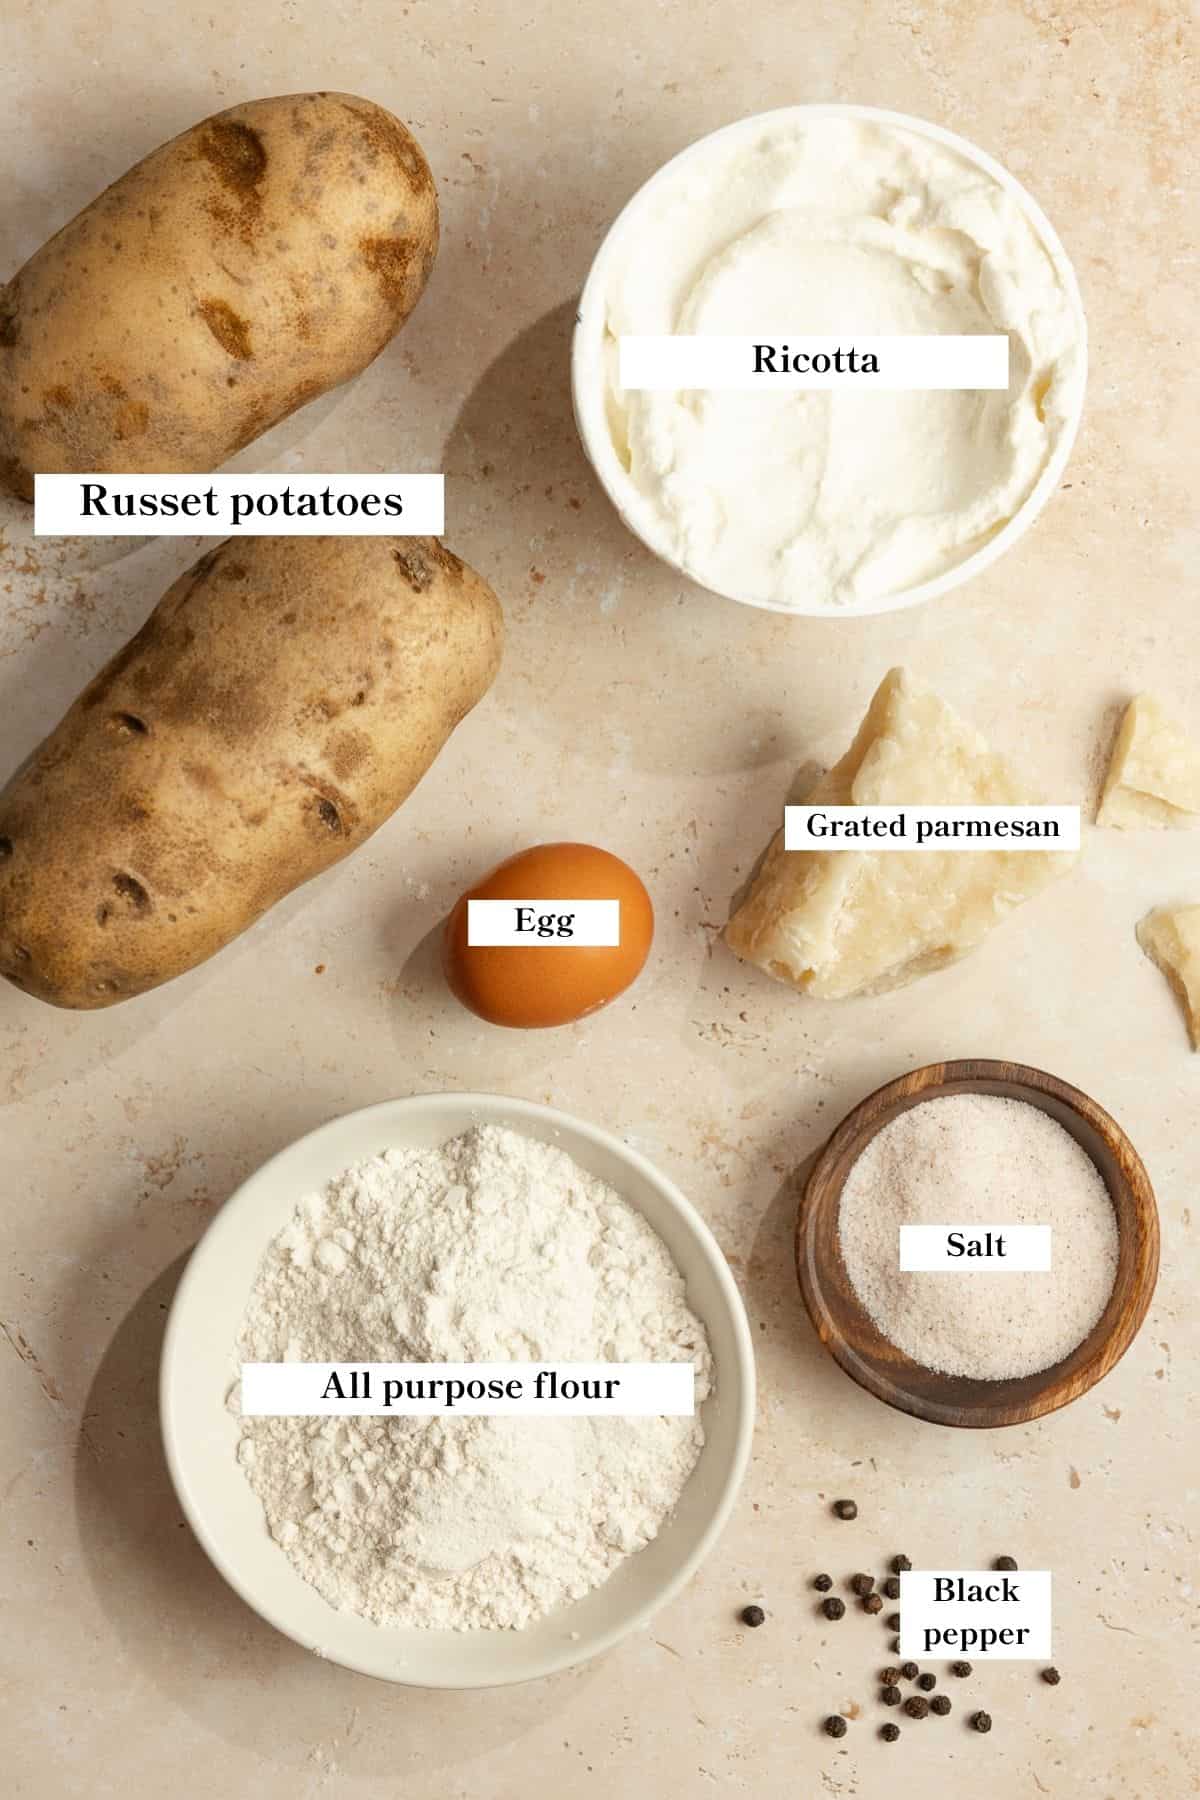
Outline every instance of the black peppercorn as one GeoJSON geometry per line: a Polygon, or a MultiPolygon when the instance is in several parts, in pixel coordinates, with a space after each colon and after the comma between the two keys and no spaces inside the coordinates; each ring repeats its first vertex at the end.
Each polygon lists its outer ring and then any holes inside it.
{"type": "Polygon", "coordinates": [[[840,1499],[833,1504],[833,1512],[840,1520],[849,1521],[856,1519],[858,1511],[857,1505],[853,1500],[845,1499],[840,1499]]]}
{"type": "Polygon", "coordinates": [[[950,1671],[957,1677],[964,1678],[970,1676],[972,1672],[972,1665],[966,1661],[956,1661],[950,1664],[950,1671]]]}
{"type": "Polygon", "coordinates": [[[880,1735],[883,1740],[889,1742],[895,1742],[900,1735],[900,1728],[894,1722],[888,1722],[881,1727],[880,1735]]]}
{"type": "Polygon", "coordinates": [[[894,1706],[900,1703],[902,1696],[900,1688],[893,1684],[888,1684],[881,1689],[880,1698],[885,1705],[894,1706]]]}
{"type": "Polygon", "coordinates": [[[885,1687],[897,1684],[901,1678],[901,1673],[898,1667],[888,1666],[880,1672],[880,1682],[885,1687]]]}
{"type": "Polygon", "coordinates": [[[991,1732],[992,1724],[992,1718],[986,1711],[978,1711],[971,1715],[970,1722],[973,1729],[981,1733],[991,1732]]]}
{"type": "Polygon", "coordinates": [[[904,1677],[910,1681],[915,1679],[919,1673],[919,1667],[915,1662],[909,1661],[905,1661],[901,1666],[901,1672],[904,1677]]]}
{"type": "Polygon", "coordinates": [[[821,1573],[816,1576],[813,1581],[813,1587],[818,1591],[824,1593],[828,1592],[833,1586],[833,1581],[831,1576],[826,1573],[821,1573]]]}
{"type": "Polygon", "coordinates": [[[876,1593],[869,1593],[861,1601],[862,1608],[867,1614],[876,1615],[882,1610],[883,1602],[882,1596],[876,1593]]]}
{"type": "Polygon", "coordinates": [[[924,1719],[929,1714],[929,1703],[922,1695],[912,1695],[904,1703],[904,1711],[911,1718],[917,1720],[924,1719]]]}
{"type": "Polygon", "coordinates": [[[757,1628],[765,1622],[766,1614],[762,1607],[751,1603],[743,1609],[740,1616],[743,1623],[748,1627],[757,1628]]]}
{"type": "Polygon", "coordinates": [[[891,1613],[885,1621],[887,1628],[898,1633],[901,1622],[901,1617],[899,1613],[891,1613]]]}
{"type": "Polygon", "coordinates": [[[893,1653],[899,1653],[901,1646],[899,1637],[895,1637],[892,1641],[890,1647],[893,1653]]]}
{"type": "Polygon", "coordinates": [[[912,1567],[911,1561],[905,1555],[899,1554],[892,1558],[890,1566],[894,1574],[898,1575],[904,1572],[910,1571],[912,1567]]]}
{"type": "Polygon", "coordinates": [[[941,1694],[933,1697],[930,1702],[930,1708],[931,1712],[940,1716],[948,1715],[951,1710],[951,1702],[948,1696],[941,1694]]]}
{"type": "Polygon", "coordinates": [[[936,1685],[936,1676],[928,1672],[920,1675],[917,1681],[917,1686],[927,1692],[932,1691],[936,1685]]]}
{"type": "Polygon", "coordinates": [[[874,1586],[874,1578],[867,1573],[856,1573],[850,1578],[849,1587],[858,1596],[865,1597],[871,1593],[874,1586]]]}
{"type": "Polygon", "coordinates": [[[882,1590],[889,1599],[898,1599],[900,1595],[900,1583],[898,1575],[891,1575],[882,1583],[882,1590]]]}
{"type": "Polygon", "coordinates": [[[1009,1572],[1018,1570],[1018,1565],[1015,1559],[1010,1556],[999,1556],[994,1560],[993,1568],[997,1571],[1009,1572]]]}
{"type": "Polygon", "coordinates": [[[832,1738],[842,1738],[847,1732],[847,1720],[840,1715],[831,1715],[825,1719],[823,1729],[832,1738]]]}
{"type": "Polygon", "coordinates": [[[1043,1681],[1050,1685],[1057,1685],[1061,1682],[1061,1677],[1060,1673],[1056,1667],[1051,1666],[1043,1670],[1041,1673],[1043,1681]]]}
{"type": "Polygon", "coordinates": [[[832,1621],[840,1620],[845,1614],[845,1604],[839,1597],[831,1596],[823,1601],[822,1610],[826,1618],[832,1621]]]}

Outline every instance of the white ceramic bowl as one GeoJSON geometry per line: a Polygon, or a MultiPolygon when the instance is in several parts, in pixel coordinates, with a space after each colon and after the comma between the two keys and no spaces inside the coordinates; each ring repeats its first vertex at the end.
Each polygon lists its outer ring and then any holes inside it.
{"type": "Polygon", "coordinates": [[[406,1684],[438,1688],[478,1688],[539,1678],[597,1655],[643,1623],[684,1585],[714,1544],[733,1506],[749,1455],[755,1407],[754,1353],[742,1301],[724,1258],[703,1220],[675,1186],[611,1133],[544,1106],[497,1096],[443,1093],[388,1102],[349,1115],[319,1129],[276,1156],[244,1184],[224,1206],[191,1256],[172,1306],[163,1351],[159,1400],[167,1460],[184,1513],[218,1570],[247,1603],[271,1624],[317,1654],[366,1674],[406,1684]],[[385,1629],[353,1614],[338,1612],[301,1579],[267,1531],[260,1503],[235,1460],[238,1422],[224,1404],[236,1373],[232,1348],[262,1255],[303,1194],[323,1185],[353,1163],[394,1146],[433,1147],[480,1122],[505,1126],[560,1147],[640,1210],[664,1241],[686,1279],[688,1302],[706,1326],[715,1362],[715,1391],[703,1408],[706,1443],[673,1518],[653,1543],[621,1565],[607,1582],[584,1598],[522,1631],[469,1633],[385,1629]]]}
{"type": "Polygon", "coordinates": [[[580,299],[572,351],[572,392],[576,422],[586,456],[627,528],[657,556],[703,587],[709,585],[650,541],[622,504],[622,489],[629,483],[608,431],[599,349],[606,328],[605,297],[610,264],[623,251],[626,235],[638,231],[639,214],[656,190],[720,138],[757,137],[765,127],[827,117],[859,119],[925,136],[947,146],[988,173],[1012,195],[1026,215],[1050,257],[1077,315],[1082,364],[1077,404],[1033,490],[1005,527],[976,552],[936,577],[894,594],[840,607],[788,606],[722,588],[722,596],[762,610],[829,619],[854,618],[908,608],[957,588],[993,564],[1030,529],[1060,481],[1076,437],[1083,409],[1086,357],[1086,319],[1077,279],[1058,235],[1035,200],[1005,167],[965,138],[917,117],[878,108],[830,103],[797,105],[745,117],[695,142],[669,161],[633,195],[608,231],[594,259],[580,299]]]}

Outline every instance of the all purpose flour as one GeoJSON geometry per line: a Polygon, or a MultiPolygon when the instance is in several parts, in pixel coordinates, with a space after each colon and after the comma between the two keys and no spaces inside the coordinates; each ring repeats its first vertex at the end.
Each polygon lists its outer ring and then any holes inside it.
{"type": "MultiPolygon", "coordinates": [[[[507,1130],[483,1125],[435,1150],[392,1151],[356,1167],[304,1201],[264,1256],[238,1340],[241,1361],[693,1361],[698,1405],[711,1388],[711,1357],[703,1326],[686,1305],[683,1280],[661,1241],[634,1207],[560,1151],[507,1130]]],[[[270,1530],[299,1572],[334,1606],[389,1625],[475,1629],[520,1627],[602,1583],[622,1560],[652,1540],[674,1508],[704,1443],[699,1415],[694,1418],[256,1418],[243,1420],[238,1459],[262,1502],[270,1530]]]]}

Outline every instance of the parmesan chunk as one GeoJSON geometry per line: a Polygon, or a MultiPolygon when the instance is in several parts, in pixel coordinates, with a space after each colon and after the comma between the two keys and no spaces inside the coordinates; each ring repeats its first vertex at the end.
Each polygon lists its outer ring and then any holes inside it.
{"type": "MultiPolygon", "coordinates": [[[[725,939],[736,953],[778,979],[818,997],[838,998],[877,993],[900,987],[969,953],[1005,915],[1074,865],[1074,853],[1038,851],[785,851],[782,829],[773,840],[750,892],[726,926],[725,939]]],[[[919,687],[903,669],[892,670],[880,684],[850,750],[806,797],[812,805],[939,804],[1027,804],[1039,802],[1008,764],[936,695],[919,687]]]]}
{"type": "Polygon", "coordinates": [[[1137,939],[1143,951],[1165,975],[1180,1003],[1187,1021],[1193,1048],[1200,1050],[1200,904],[1170,908],[1159,908],[1147,915],[1137,927],[1137,939]]]}
{"type": "Polygon", "coordinates": [[[1127,707],[1116,739],[1097,816],[1097,824],[1121,829],[1189,827],[1200,812],[1200,748],[1149,694],[1138,695],[1127,707]]]}

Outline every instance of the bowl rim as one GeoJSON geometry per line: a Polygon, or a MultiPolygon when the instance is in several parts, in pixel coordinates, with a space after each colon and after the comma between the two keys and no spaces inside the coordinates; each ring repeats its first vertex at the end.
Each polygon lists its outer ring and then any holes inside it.
{"type": "MultiPolygon", "coordinates": [[[[683,1191],[638,1151],[607,1129],[538,1102],[493,1093],[442,1091],[382,1101],[334,1117],[278,1150],[238,1185],[192,1249],[170,1306],[160,1358],[158,1381],[159,1421],[170,1480],[189,1526],[217,1571],[252,1611],[309,1652],[316,1651],[311,1635],[288,1618],[286,1608],[257,1593],[211,1523],[211,1513],[193,1493],[186,1465],[186,1425],[175,1402],[179,1372],[188,1351],[192,1298],[205,1268],[224,1255],[263,1191],[321,1139],[334,1137],[351,1125],[386,1119],[391,1128],[407,1114],[452,1118],[449,1134],[462,1129],[461,1114],[479,1109],[483,1122],[496,1122],[501,1112],[510,1128],[521,1130],[521,1120],[537,1120],[572,1155],[572,1141],[585,1140],[634,1170],[663,1200],[695,1244],[718,1288],[730,1325],[735,1423],[732,1456],[715,1486],[710,1518],[692,1549],[675,1570],[624,1617],[582,1639],[547,1648],[535,1667],[517,1672],[411,1680],[368,1656],[319,1651],[330,1662],[397,1685],[446,1690],[478,1690],[540,1679],[596,1657],[639,1628],[686,1585],[715,1546],[733,1511],[749,1462],[756,1415],[756,1373],[753,1341],[742,1295],[711,1228],[683,1191]]],[[[489,1633],[498,1643],[517,1633],[489,1633]]],[[[636,1198],[623,1196],[640,1212],[636,1198]]]]}
{"type": "MultiPolygon", "coordinates": [[[[1082,1090],[1037,1066],[995,1059],[968,1058],[924,1065],[879,1086],[850,1109],[818,1151],[803,1185],[795,1228],[795,1262],[804,1305],[822,1346],[858,1385],[884,1403],[919,1420],[951,1428],[990,1429],[1033,1422],[1079,1399],[1107,1375],[1129,1348],[1145,1320],[1155,1289],[1159,1269],[1160,1227],[1154,1191],[1142,1160],[1125,1132],[1102,1106],[1082,1090]],[[836,1184],[827,1182],[828,1172],[868,1118],[871,1126],[859,1145],[857,1155],[897,1113],[885,1110],[894,1099],[917,1105],[956,1093],[995,1092],[999,1087],[1009,1097],[1040,1105],[1031,1095],[1051,1099],[1072,1111],[1113,1149],[1135,1224],[1132,1246],[1120,1224],[1121,1254],[1134,1257],[1136,1283],[1102,1336],[1103,1313],[1084,1344],[1096,1338],[1091,1354],[1069,1383],[1061,1379],[1062,1361],[1028,1378],[1039,1385],[1023,1403],[935,1400],[884,1378],[848,1342],[824,1293],[815,1238],[818,1209],[839,1201],[847,1170],[836,1184]]],[[[991,1383],[946,1375],[947,1386],[963,1383],[985,1392],[991,1383]]],[[[923,1367],[892,1345],[899,1369],[923,1367]]],[[[1085,1143],[1080,1144],[1109,1187],[1108,1177],[1085,1143]]]]}
{"type": "Polygon", "coordinates": [[[625,527],[657,559],[705,591],[754,609],[797,617],[850,620],[904,610],[957,589],[991,566],[1031,529],[1060,482],[1078,435],[1085,405],[1088,370],[1087,316],[1076,272],[1059,235],[1037,200],[1004,164],[970,140],[934,122],[896,110],[851,103],[804,102],[744,115],[685,145],[639,185],[614,218],[597,248],[580,293],[571,348],[571,395],[576,428],[588,463],[625,527]],[[924,582],[865,603],[837,608],[787,605],[714,587],[650,542],[622,504],[614,488],[601,445],[608,442],[602,394],[592,394],[585,368],[589,348],[602,319],[602,280],[632,213],[672,172],[717,140],[786,121],[820,117],[851,118],[902,129],[945,145],[993,177],[1018,202],[1054,265],[1076,316],[1081,367],[1077,401],[1050,458],[1021,506],[996,534],[963,561],[924,582]]]}

